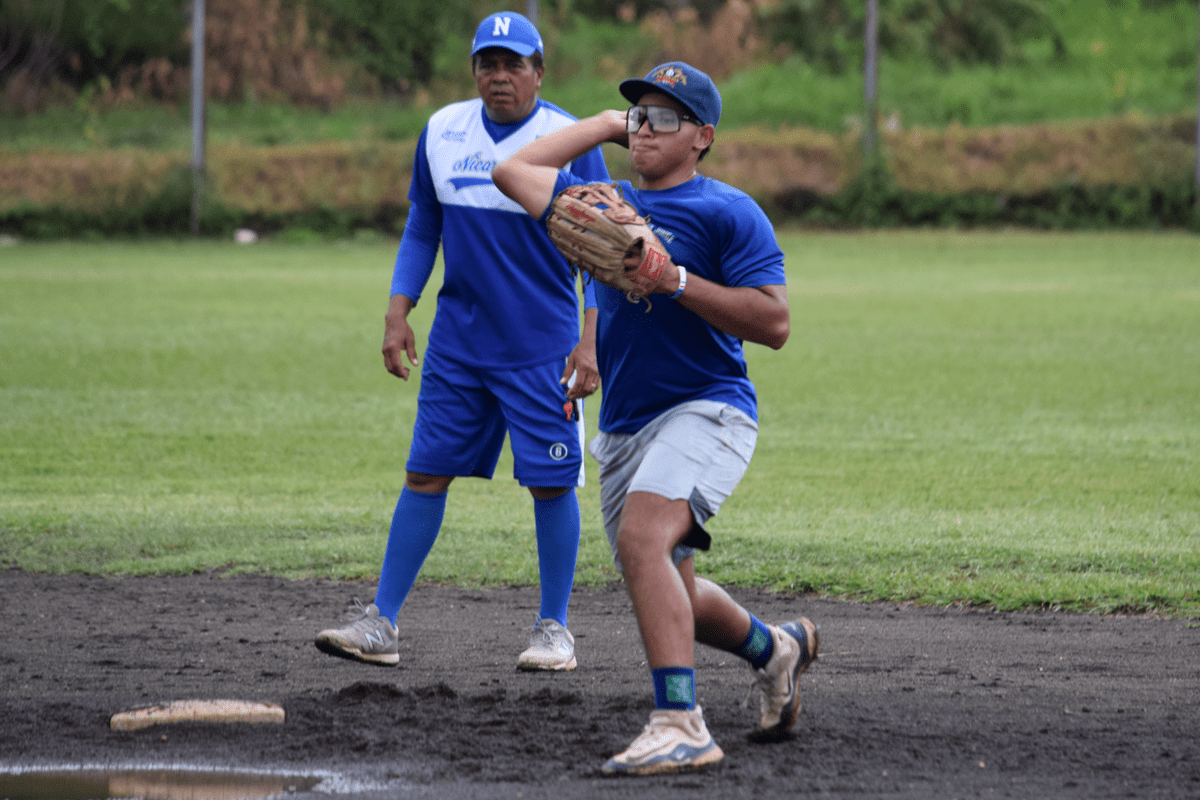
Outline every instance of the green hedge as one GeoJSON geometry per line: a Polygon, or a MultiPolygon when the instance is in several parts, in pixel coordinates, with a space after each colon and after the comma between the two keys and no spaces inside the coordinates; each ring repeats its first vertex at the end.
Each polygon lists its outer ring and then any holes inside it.
{"type": "MultiPolygon", "coordinates": [[[[57,206],[39,207],[24,205],[0,213],[0,234],[35,240],[123,238],[129,237],[190,235],[192,218],[191,195],[189,189],[185,197],[174,191],[166,192],[142,206],[99,213],[57,206]]],[[[206,237],[227,238],[240,228],[249,228],[261,235],[288,233],[310,233],[326,238],[348,238],[361,231],[375,231],[394,236],[402,232],[408,208],[394,205],[383,205],[369,210],[336,208],[325,206],[300,211],[267,213],[231,209],[212,197],[202,200],[199,221],[200,233],[206,237]]]]}
{"type": "MultiPolygon", "coordinates": [[[[836,194],[824,196],[806,189],[760,199],[775,223],[840,228],[917,227],[963,228],[1013,226],[1052,230],[1140,229],[1188,228],[1200,232],[1200,216],[1196,209],[1196,191],[1190,175],[1160,187],[1130,186],[1066,186],[1025,195],[988,193],[945,194],[897,189],[885,175],[863,177],[836,194]]],[[[98,213],[55,206],[39,208],[27,205],[0,212],[0,233],[31,239],[91,238],[188,235],[191,223],[191,195],[174,185],[144,205],[98,213]]],[[[305,231],[322,237],[347,238],[361,231],[377,231],[393,236],[402,231],[407,208],[392,204],[369,209],[339,209],[327,206],[299,211],[269,213],[235,210],[210,197],[202,203],[200,226],[203,236],[228,238],[237,228],[250,228],[262,235],[305,231]]]]}
{"type": "MultiPolygon", "coordinates": [[[[801,127],[724,131],[700,170],[750,192],[776,222],[842,227],[915,226],[940,227],[1021,226],[1054,230],[1121,228],[1198,228],[1193,170],[1196,119],[1186,116],[1156,119],[1127,116],[1101,120],[1039,125],[883,131],[881,161],[865,170],[859,136],[852,132],[838,136],[801,127]]],[[[361,230],[399,234],[405,217],[415,142],[369,141],[255,147],[227,145],[211,148],[200,225],[204,235],[225,236],[242,226],[267,234],[293,230],[343,238],[361,230]]],[[[0,146],[0,233],[37,239],[86,236],[180,235],[191,231],[191,175],[185,152],[127,148],[87,151],[6,151],[0,146]]],[[[631,178],[627,152],[614,145],[605,148],[613,177],[631,178]]]]}
{"type": "Polygon", "coordinates": [[[1185,228],[1200,231],[1200,215],[1196,205],[1197,191],[1190,173],[1160,186],[1130,185],[1065,185],[1026,194],[987,192],[945,193],[899,189],[884,168],[865,171],[848,188],[826,197],[810,191],[796,191],[771,198],[773,219],[832,227],[928,227],[963,228],[1015,226],[1049,230],[1148,229],[1185,228]]]}

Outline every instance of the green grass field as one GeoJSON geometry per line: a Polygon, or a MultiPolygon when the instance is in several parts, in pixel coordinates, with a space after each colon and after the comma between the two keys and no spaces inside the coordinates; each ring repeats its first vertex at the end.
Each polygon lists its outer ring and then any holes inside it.
{"type": "MultiPolygon", "coordinates": [[[[748,348],[763,413],[758,451],[747,477],[710,526],[718,544],[698,559],[698,570],[724,582],[866,599],[1200,615],[1200,239],[1183,235],[1072,235],[928,232],[845,234],[794,232],[780,236],[788,256],[793,334],[785,349],[748,348]]],[[[386,375],[378,349],[395,244],[151,243],[25,244],[0,249],[0,566],[55,572],[141,574],[216,569],[264,571],[287,576],[375,577],[415,414],[416,387],[386,375]]],[[[536,582],[531,499],[513,480],[506,455],[494,481],[460,480],[453,486],[445,526],[421,579],[469,585],[536,582]]],[[[599,518],[594,463],[589,460],[579,581],[593,585],[614,579],[599,518]]],[[[431,288],[414,321],[427,327],[434,307],[431,288]]]]}

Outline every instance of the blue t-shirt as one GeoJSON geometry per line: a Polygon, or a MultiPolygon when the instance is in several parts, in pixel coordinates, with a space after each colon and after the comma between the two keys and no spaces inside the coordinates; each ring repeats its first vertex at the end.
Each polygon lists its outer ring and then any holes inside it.
{"type": "MultiPolygon", "coordinates": [[[[698,315],[661,294],[650,295],[651,309],[647,314],[644,300],[634,305],[618,290],[597,284],[597,358],[604,386],[599,426],[603,432],[634,433],[664,411],[683,402],[703,399],[729,403],[757,419],[756,392],[747,372],[742,340],[709,324],[698,315]]],[[[678,186],[658,191],[640,191],[626,181],[618,182],[625,197],[645,217],[677,265],[685,267],[689,273],[726,286],[751,287],[786,284],[783,254],[777,243],[773,227],[759,205],[748,194],[714,179],[698,176],[678,186]]],[[[569,185],[592,182],[563,169],[556,182],[555,195],[569,185]]]]}
{"type": "MultiPolygon", "coordinates": [[[[574,117],[540,98],[529,116],[517,123],[499,126],[488,118],[481,98],[446,106],[432,115],[419,138],[409,196],[412,206],[396,262],[391,292],[418,299],[433,268],[439,239],[443,250],[444,275],[427,349],[462,363],[488,368],[520,368],[565,358],[579,341],[579,304],[570,268],[532,217],[495,187],[491,174],[495,166],[535,139],[572,124],[574,117]]],[[[608,173],[598,147],[576,160],[571,168],[593,180],[608,180],[608,173]]]]}

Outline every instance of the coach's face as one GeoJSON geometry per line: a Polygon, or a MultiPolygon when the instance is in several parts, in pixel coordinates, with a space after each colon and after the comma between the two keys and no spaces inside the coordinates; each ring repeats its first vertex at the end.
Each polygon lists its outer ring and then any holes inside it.
{"type": "Polygon", "coordinates": [[[544,66],[535,68],[531,57],[525,57],[504,48],[495,47],[482,50],[475,55],[472,62],[473,72],[478,92],[485,105],[489,118],[496,122],[504,124],[518,122],[530,113],[535,105],[544,73],[544,66]]]}

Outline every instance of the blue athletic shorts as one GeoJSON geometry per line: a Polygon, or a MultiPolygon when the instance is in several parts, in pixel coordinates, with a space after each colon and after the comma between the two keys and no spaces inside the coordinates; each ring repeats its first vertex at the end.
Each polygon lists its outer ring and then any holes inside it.
{"type": "Polygon", "coordinates": [[[514,477],[524,487],[566,487],[582,485],[582,400],[570,405],[560,381],[566,361],[558,360],[539,366],[517,369],[487,369],[469,366],[427,351],[422,368],[417,413],[406,470],[431,475],[492,478],[507,432],[514,459],[514,477]]]}

